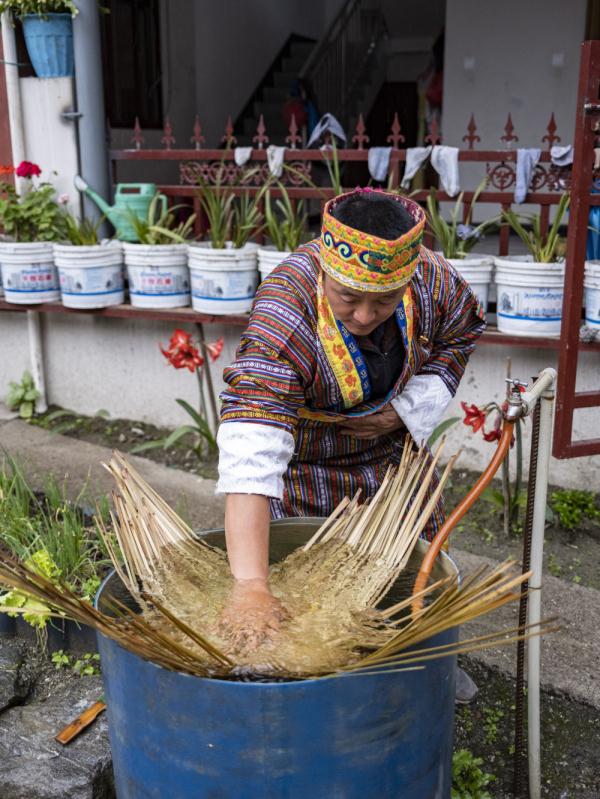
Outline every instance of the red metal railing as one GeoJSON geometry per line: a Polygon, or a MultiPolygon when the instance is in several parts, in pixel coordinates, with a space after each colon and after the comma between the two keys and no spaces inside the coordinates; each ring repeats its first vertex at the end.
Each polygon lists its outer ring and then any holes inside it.
{"type": "MultiPolygon", "coordinates": [[[[194,148],[175,148],[176,141],[170,121],[166,119],[160,148],[144,148],[144,133],[136,121],[131,149],[110,150],[113,182],[119,182],[119,164],[142,162],[138,179],[147,179],[147,164],[171,164],[177,167],[170,182],[160,186],[162,192],[173,198],[190,198],[195,211],[199,211],[197,188],[199,181],[213,185],[217,182],[235,192],[258,192],[269,177],[266,148],[270,140],[261,115],[253,141],[255,145],[250,160],[242,167],[235,166],[233,147],[238,143],[229,117],[222,143],[225,149],[205,149],[200,119],[196,116],[191,139],[194,148]]],[[[467,146],[459,151],[459,163],[482,164],[482,176],[488,175],[489,188],[480,195],[477,204],[500,204],[503,209],[509,209],[514,202],[515,170],[517,154],[513,146],[518,140],[510,113],[500,138],[505,148],[494,150],[477,150],[475,145],[479,140],[475,118],[471,115],[463,141],[467,146]]],[[[552,165],[550,150],[554,143],[561,142],[553,112],[541,141],[544,151],[534,172],[526,202],[540,207],[542,230],[548,230],[551,206],[557,204],[570,182],[570,168],[552,165]]],[[[315,165],[332,159],[331,151],[297,149],[300,139],[295,121],[292,117],[286,143],[285,163],[293,169],[284,173],[282,179],[292,199],[311,198],[323,200],[334,193],[329,186],[312,187],[307,182],[314,175],[315,165]]],[[[389,171],[390,187],[396,188],[400,185],[402,166],[406,159],[402,130],[396,113],[386,142],[392,146],[389,171]]],[[[348,166],[362,164],[366,171],[369,137],[361,114],[353,138],[354,148],[336,150],[340,165],[348,166]]],[[[502,226],[499,238],[499,255],[507,255],[510,232],[507,226],[502,226]]],[[[441,134],[434,119],[425,141],[433,145],[442,143],[441,134]]],[[[422,191],[414,195],[417,200],[424,200],[428,192],[422,191]]],[[[202,233],[202,219],[198,212],[198,234],[202,233]]],[[[441,201],[453,199],[440,192],[438,196],[441,201]]],[[[465,200],[470,201],[473,191],[465,191],[465,200]]]]}
{"type": "MultiPolygon", "coordinates": [[[[600,119],[600,41],[583,42],[579,82],[571,191],[571,201],[567,248],[567,265],[562,321],[561,345],[559,352],[556,419],[553,454],[559,458],[567,458],[600,454],[600,437],[586,440],[573,441],[573,418],[575,409],[600,407],[600,390],[576,392],[579,352],[581,348],[579,331],[580,325],[580,313],[583,297],[583,285],[590,206],[600,204],[600,194],[590,194],[593,180],[594,148],[597,134],[596,127],[600,119]]],[[[594,373],[600,379],[600,368],[594,373]]]]}

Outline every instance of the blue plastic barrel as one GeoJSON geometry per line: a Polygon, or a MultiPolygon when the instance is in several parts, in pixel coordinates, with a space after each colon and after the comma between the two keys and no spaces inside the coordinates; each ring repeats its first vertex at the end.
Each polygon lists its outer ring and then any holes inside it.
{"type": "Polygon", "coordinates": [[[37,76],[41,78],[66,77],[74,75],[74,61],[72,19],[70,14],[61,13],[53,14],[43,17],[35,14],[22,16],[22,20],[25,42],[29,56],[37,76]]]}
{"type": "MultiPolygon", "coordinates": [[[[456,659],[448,658],[430,662],[421,670],[277,683],[248,683],[199,678],[169,671],[128,652],[106,638],[99,636],[116,789],[119,799],[375,799],[446,799],[450,797],[456,659]]],[[[283,555],[315,531],[316,520],[276,520],[272,526],[273,548],[283,555]]],[[[118,591],[120,581],[113,574],[101,588],[96,602],[102,608],[102,596],[118,591]]],[[[457,629],[428,640],[430,646],[457,641],[457,629]]],[[[449,574],[457,567],[444,555],[440,573],[449,574]]],[[[427,545],[419,543],[420,558],[427,545]]]]}

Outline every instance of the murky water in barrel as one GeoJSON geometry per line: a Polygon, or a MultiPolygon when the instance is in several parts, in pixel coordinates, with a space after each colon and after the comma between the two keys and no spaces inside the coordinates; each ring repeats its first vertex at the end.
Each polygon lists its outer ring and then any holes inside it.
{"type": "MultiPolygon", "coordinates": [[[[390,632],[372,610],[374,578],[385,566],[372,559],[359,561],[347,545],[334,542],[316,545],[307,552],[298,549],[308,538],[301,524],[272,536],[271,557],[276,561],[271,568],[270,582],[273,593],[279,598],[289,613],[289,618],[272,638],[255,648],[234,647],[220,624],[220,618],[227,602],[232,583],[224,551],[217,549],[207,558],[165,557],[152,593],[167,609],[233,659],[237,666],[231,678],[240,680],[290,678],[329,672],[357,661],[370,649],[378,647],[389,639],[390,632]]],[[[410,597],[421,557],[414,554],[407,567],[391,587],[379,607],[388,607],[410,597]]],[[[165,631],[184,647],[210,662],[203,650],[152,608],[145,608],[145,614],[154,626],[165,631]]],[[[221,533],[208,539],[211,544],[224,545],[221,533]]],[[[433,580],[443,575],[434,572],[433,580]]]]}

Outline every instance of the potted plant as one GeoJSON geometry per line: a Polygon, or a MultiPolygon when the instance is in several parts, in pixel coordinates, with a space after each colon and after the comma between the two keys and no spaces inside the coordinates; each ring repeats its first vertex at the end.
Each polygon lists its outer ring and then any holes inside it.
{"type": "Polygon", "coordinates": [[[190,301],[190,280],[187,262],[187,241],[191,237],[195,215],[191,215],[183,222],[177,221],[176,212],[181,206],[175,206],[170,209],[163,207],[160,194],[156,194],[151,201],[146,219],[142,219],[131,212],[131,223],[135,230],[139,243],[122,242],[125,263],[127,271],[131,304],[135,307],[152,308],[167,308],[188,306],[190,301]]]}
{"type": "Polygon", "coordinates": [[[252,197],[248,191],[237,198],[231,189],[222,185],[221,178],[223,171],[222,167],[215,186],[201,185],[198,194],[200,205],[208,223],[209,240],[191,245],[188,252],[192,291],[192,308],[201,312],[218,314],[241,313],[251,309],[258,282],[257,255],[257,245],[249,240],[263,229],[263,221],[260,204],[265,188],[252,197]]]}
{"type": "Polygon", "coordinates": [[[291,200],[285,186],[278,182],[278,188],[282,196],[275,200],[275,209],[272,205],[271,191],[267,191],[265,195],[265,230],[273,245],[258,249],[258,262],[261,279],[265,279],[275,267],[296,250],[303,240],[306,234],[308,216],[302,200],[295,205],[291,200]]]}
{"type": "Polygon", "coordinates": [[[464,192],[460,193],[450,214],[450,222],[447,222],[441,214],[436,189],[432,187],[427,198],[426,216],[430,231],[435,237],[445,258],[469,283],[483,308],[484,312],[487,312],[489,293],[494,261],[493,256],[471,253],[474,247],[489,229],[497,223],[497,218],[485,221],[476,226],[471,225],[473,209],[477,200],[487,184],[487,179],[484,179],[476,189],[470,202],[466,208],[466,213],[462,222],[460,213],[463,205],[464,192]]]}
{"type": "Polygon", "coordinates": [[[61,294],[63,305],[73,308],[101,308],[124,303],[123,256],[120,242],[113,240],[98,240],[98,230],[104,218],[95,223],[85,218],[80,221],[67,213],[67,242],[55,243],[53,247],[55,263],[58,270],[61,294]]]}
{"type": "Polygon", "coordinates": [[[18,304],[29,304],[49,302],[60,299],[60,294],[57,271],[54,263],[52,242],[65,239],[67,229],[65,206],[57,201],[54,187],[48,183],[34,184],[34,179],[42,173],[38,165],[24,161],[14,171],[17,176],[26,180],[26,189],[20,197],[13,185],[5,182],[0,185],[0,225],[4,234],[0,243],[0,256],[2,279],[6,301],[18,304]]]}
{"type": "Polygon", "coordinates": [[[543,234],[539,214],[519,216],[512,209],[503,211],[502,218],[519,237],[529,252],[526,256],[496,257],[496,280],[498,301],[498,329],[503,332],[527,336],[545,336],[558,337],[560,333],[563,301],[565,264],[564,260],[565,240],[560,234],[560,229],[569,204],[569,196],[565,193],[561,198],[556,210],[555,218],[547,234],[543,234]]]}
{"type": "Polygon", "coordinates": [[[0,0],[0,13],[9,11],[21,19],[26,47],[36,75],[41,78],[69,77],[74,75],[74,66],[72,18],[79,12],[73,0],[0,0]]]}

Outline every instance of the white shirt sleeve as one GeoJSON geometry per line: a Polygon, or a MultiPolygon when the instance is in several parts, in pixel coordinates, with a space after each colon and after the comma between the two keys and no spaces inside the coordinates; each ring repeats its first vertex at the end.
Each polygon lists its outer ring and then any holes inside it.
{"type": "Polygon", "coordinates": [[[251,422],[227,422],[220,425],[217,436],[217,441],[219,448],[219,477],[216,487],[216,494],[238,493],[262,495],[279,499],[283,498],[283,477],[294,451],[294,438],[292,434],[274,426],[251,422]]]}
{"type": "Polygon", "coordinates": [[[417,446],[427,442],[431,434],[442,418],[452,398],[451,394],[443,380],[438,375],[430,374],[424,374],[411,377],[400,395],[390,401],[392,405],[404,423],[417,446]]]}

